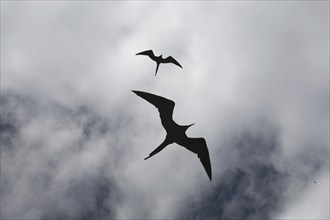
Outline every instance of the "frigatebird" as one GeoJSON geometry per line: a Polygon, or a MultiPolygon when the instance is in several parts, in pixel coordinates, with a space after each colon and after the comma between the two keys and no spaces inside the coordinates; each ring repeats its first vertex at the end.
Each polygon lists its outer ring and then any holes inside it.
{"type": "Polygon", "coordinates": [[[132,92],[154,105],[158,109],[160,116],[161,122],[167,134],[165,140],[153,151],[144,160],[148,159],[158,153],[170,144],[175,143],[182,146],[196,154],[199,158],[211,182],[212,178],[211,164],[210,162],[209,153],[206,142],[204,138],[193,138],[187,137],[186,133],[185,133],[188,128],[195,124],[185,125],[179,125],[172,119],[175,102],[166,98],[145,92],[132,90],[132,92]]]}
{"type": "Polygon", "coordinates": [[[160,63],[172,63],[182,68],[182,67],[172,56],[168,56],[168,57],[164,59],[163,57],[162,59],[162,55],[158,56],[155,56],[152,50],[148,50],[135,54],[138,55],[145,55],[149,56],[152,60],[156,62],[157,66],[156,67],[155,75],[156,77],[157,73],[160,63]]]}

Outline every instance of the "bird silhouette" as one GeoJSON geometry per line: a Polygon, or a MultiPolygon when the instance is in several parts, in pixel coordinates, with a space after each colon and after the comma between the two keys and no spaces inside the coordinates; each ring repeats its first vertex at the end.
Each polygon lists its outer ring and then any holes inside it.
{"type": "Polygon", "coordinates": [[[154,105],[158,109],[160,116],[161,122],[167,134],[165,140],[153,151],[144,160],[148,159],[158,153],[170,144],[175,143],[182,146],[196,154],[199,158],[211,182],[212,178],[211,164],[210,162],[209,153],[206,142],[204,138],[193,138],[187,137],[186,133],[185,133],[188,128],[195,124],[185,125],[179,125],[172,119],[175,102],[166,98],[145,92],[132,90],[132,92],[154,105]]]}
{"type": "Polygon", "coordinates": [[[157,72],[160,64],[163,63],[172,63],[182,68],[182,67],[172,56],[168,56],[168,57],[164,59],[163,57],[162,59],[162,55],[158,56],[155,56],[152,50],[148,50],[135,54],[138,55],[144,55],[149,56],[152,60],[156,62],[157,66],[156,65],[155,77],[157,74],[157,72]]]}
{"type": "Polygon", "coordinates": [[[316,184],[317,183],[314,179],[314,183],[316,184]]]}

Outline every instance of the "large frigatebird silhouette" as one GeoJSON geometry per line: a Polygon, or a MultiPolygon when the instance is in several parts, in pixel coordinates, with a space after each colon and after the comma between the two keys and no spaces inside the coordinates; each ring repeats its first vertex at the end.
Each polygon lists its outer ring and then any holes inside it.
{"type": "Polygon", "coordinates": [[[162,59],[162,55],[158,56],[158,57],[154,55],[153,51],[152,50],[148,50],[135,54],[138,55],[146,55],[150,57],[151,59],[157,63],[155,74],[156,77],[157,73],[160,63],[172,63],[182,68],[182,67],[172,56],[168,56],[168,57],[164,59],[163,57],[162,59]]]}
{"type": "Polygon", "coordinates": [[[171,143],[176,143],[197,154],[211,182],[212,178],[211,164],[210,162],[209,153],[206,142],[204,138],[193,138],[187,137],[186,133],[185,133],[188,128],[194,124],[186,125],[178,125],[172,118],[175,102],[166,98],[145,92],[132,90],[135,94],[146,100],[155,106],[159,110],[161,122],[163,126],[167,133],[165,140],[153,151],[144,160],[148,159],[158,153],[171,143]]]}

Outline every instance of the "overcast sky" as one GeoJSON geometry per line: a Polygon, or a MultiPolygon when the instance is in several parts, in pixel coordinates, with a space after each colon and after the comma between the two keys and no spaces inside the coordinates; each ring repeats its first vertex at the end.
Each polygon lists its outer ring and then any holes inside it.
{"type": "Polygon", "coordinates": [[[90,219],[95,218],[132,219],[188,219],[329,219],[329,1],[225,1],[211,2],[193,1],[167,2],[129,1],[122,2],[112,1],[1,1],[1,119],[0,123],[1,145],[1,218],[30,219],[90,219]],[[174,120],[180,124],[196,123],[186,131],[188,136],[205,138],[209,149],[214,179],[210,182],[197,156],[174,143],[149,160],[142,160],[165,139],[165,131],[161,125],[158,112],[152,105],[130,91],[139,90],[156,94],[175,101],[174,120]],[[156,55],[173,56],[183,67],[183,70],[174,65],[161,65],[155,78],[154,73],[156,65],[148,58],[134,54],[151,48],[156,55]]]}

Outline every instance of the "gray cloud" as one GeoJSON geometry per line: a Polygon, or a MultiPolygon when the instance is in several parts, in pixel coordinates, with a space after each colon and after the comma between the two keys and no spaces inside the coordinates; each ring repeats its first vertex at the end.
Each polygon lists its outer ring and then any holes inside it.
{"type": "Polygon", "coordinates": [[[105,123],[104,119],[98,117],[84,107],[74,110],[49,103],[45,106],[27,96],[7,94],[1,96],[1,114],[2,119],[1,126],[1,146],[3,146],[1,153],[2,164],[1,201],[3,218],[12,218],[18,215],[27,218],[98,218],[115,216],[109,204],[117,199],[118,193],[111,177],[107,174],[104,161],[98,164],[97,159],[102,159],[101,155],[105,145],[101,146],[99,142],[105,141],[106,129],[111,123],[105,123]],[[88,156],[91,147],[99,151],[98,156],[88,156]]]}
{"type": "Polygon", "coordinates": [[[192,204],[187,206],[186,212],[182,214],[183,218],[196,219],[269,219],[273,217],[272,215],[281,209],[281,203],[287,184],[287,178],[289,174],[284,171],[277,170],[271,157],[279,154],[278,151],[280,146],[278,142],[279,138],[278,131],[268,124],[258,123],[259,127],[263,127],[258,132],[244,131],[230,138],[227,143],[230,148],[230,152],[221,152],[231,159],[232,163],[230,167],[218,177],[216,183],[204,192],[198,200],[191,198],[192,204]]]}
{"type": "Polygon", "coordinates": [[[299,1],[285,2],[104,2],[1,2],[1,218],[75,218],[79,219],[106,218],[212,218],[287,218],[329,219],[329,70],[329,2],[320,1],[314,2],[299,1]],[[174,118],[179,124],[197,123],[186,132],[191,137],[205,137],[211,156],[214,180],[210,183],[196,156],[177,146],[170,146],[150,162],[142,159],[163,141],[165,133],[159,122],[157,110],[148,103],[131,93],[132,89],[147,91],[172,99],[176,102],[174,118]],[[167,65],[161,66],[157,77],[152,76],[156,65],[149,60],[133,54],[146,49],[153,49],[156,54],[171,55],[182,64],[183,70],[167,65]]]}

